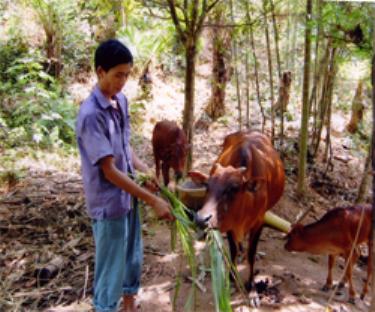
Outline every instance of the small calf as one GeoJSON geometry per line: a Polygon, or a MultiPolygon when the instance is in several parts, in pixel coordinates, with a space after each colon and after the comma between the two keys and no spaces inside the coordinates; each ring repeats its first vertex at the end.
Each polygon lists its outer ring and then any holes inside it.
{"type": "Polygon", "coordinates": [[[161,166],[164,184],[168,186],[169,180],[169,172],[170,168],[174,168],[175,175],[177,180],[182,177],[187,154],[189,147],[186,136],[183,130],[178,126],[176,122],[167,120],[164,120],[157,123],[154,128],[152,138],[152,143],[155,162],[157,179],[160,175],[160,166],[161,166]]]}
{"type": "Polygon", "coordinates": [[[357,205],[352,207],[339,207],[329,211],[317,222],[303,226],[299,224],[295,225],[287,236],[287,242],[284,248],[289,251],[294,251],[309,252],[315,254],[328,254],[328,272],[326,284],[323,289],[327,290],[332,287],[332,269],[334,265],[336,256],[341,255],[345,260],[349,262],[345,276],[344,284],[347,280],[349,284],[349,301],[354,303],[355,293],[352,282],[352,274],[353,264],[355,264],[359,256],[358,244],[367,243],[369,250],[367,276],[360,299],[364,298],[368,290],[368,285],[371,274],[371,244],[370,240],[371,226],[371,211],[372,209],[370,205],[357,205]],[[357,241],[351,259],[349,260],[350,252],[356,236],[361,217],[362,210],[363,212],[363,218],[357,241]]]}

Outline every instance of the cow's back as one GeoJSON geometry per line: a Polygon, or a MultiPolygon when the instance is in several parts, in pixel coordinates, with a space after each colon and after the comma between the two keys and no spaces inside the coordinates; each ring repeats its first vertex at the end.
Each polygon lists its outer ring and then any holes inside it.
{"type": "Polygon", "coordinates": [[[162,120],[155,125],[153,132],[152,138],[152,142],[154,153],[158,155],[162,155],[172,143],[176,142],[176,141],[180,135],[180,131],[181,131],[176,122],[167,120],[162,120]]]}
{"type": "Polygon", "coordinates": [[[227,136],[224,141],[223,145],[223,149],[217,160],[222,166],[247,167],[246,177],[251,180],[258,181],[261,183],[266,183],[267,209],[275,205],[282,195],[284,190],[285,177],[283,164],[279,156],[268,137],[257,131],[250,131],[246,132],[236,132],[227,136]]]}

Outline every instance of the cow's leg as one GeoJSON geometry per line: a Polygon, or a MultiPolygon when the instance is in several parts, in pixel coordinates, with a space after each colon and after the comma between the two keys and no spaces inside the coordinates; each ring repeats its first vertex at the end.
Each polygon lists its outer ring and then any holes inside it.
{"type": "Polygon", "coordinates": [[[249,236],[248,251],[248,259],[250,272],[249,273],[249,278],[245,286],[246,290],[250,292],[253,286],[254,272],[254,265],[257,246],[263,227],[264,226],[262,226],[252,232],[251,231],[249,236]]]}
{"type": "MultiPolygon", "coordinates": [[[[228,232],[227,233],[227,237],[229,245],[230,253],[231,260],[234,267],[236,267],[236,260],[237,256],[238,248],[237,242],[235,240],[232,232],[230,231],[228,232]]],[[[235,281],[235,277],[236,277],[235,273],[231,269],[230,278],[232,282],[235,281]]]]}
{"type": "Polygon", "coordinates": [[[162,164],[162,172],[164,184],[166,187],[169,183],[169,164],[165,161],[163,161],[162,164]]]}
{"type": "Polygon", "coordinates": [[[360,298],[363,300],[366,295],[368,291],[368,285],[372,275],[372,242],[370,239],[368,242],[368,249],[367,268],[367,276],[365,282],[364,280],[364,284],[362,292],[360,298]]]}
{"type": "Polygon", "coordinates": [[[336,256],[331,254],[328,257],[328,272],[327,276],[326,283],[323,287],[322,290],[324,291],[328,291],[330,288],[331,290],[333,279],[332,274],[332,270],[334,266],[335,262],[335,260],[336,256]]]}
{"type": "Polygon", "coordinates": [[[154,151],[154,156],[156,171],[156,176],[159,181],[160,173],[160,160],[158,156],[157,156],[155,152],[154,151]]]}
{"type": "Polygon", "coordinates": [[[355,302],[355,291],[353,285],[352,278],[352,274],[353,266],[356,262],[359,256],[357,250],[354,250],[354,252],[350,260],[349,255],[348,253],[346,256],[346,261],[349,261],[345,274],[348,281],[349,287],[349,302],[354,304],[355,302]]]}

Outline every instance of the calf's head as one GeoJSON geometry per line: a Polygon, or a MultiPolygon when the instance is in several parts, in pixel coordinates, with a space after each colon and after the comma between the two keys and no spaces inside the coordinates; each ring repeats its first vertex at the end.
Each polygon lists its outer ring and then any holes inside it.
{"type": "Polygon", "coordinates": [[[287,242],[286,242],[285,246],[284,246],[287,251],[304,251],[303,227],[303,225],[299,224],[297,224],[293,226],[291,230],[286,237],[287,242]]]}
{"type": "Polygon", "coordinates": [[[174,170],[176,178],[176,180],[179,180],[182,176],[186,160],[186,157],[189,149],[189,145],[184,142],[177,142],[171,146],[172,150],[175,157],[171,160],[171,165],[174,170]]]}

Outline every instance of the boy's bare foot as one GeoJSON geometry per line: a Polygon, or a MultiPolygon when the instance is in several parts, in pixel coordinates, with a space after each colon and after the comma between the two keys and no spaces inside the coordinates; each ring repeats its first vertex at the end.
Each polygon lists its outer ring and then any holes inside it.
{"type": "Polygon", "coordinates": [[[135,295],[123,295],[123,310],[120,312],[137,312],[137,308],[136,304],[135,295]]]}

